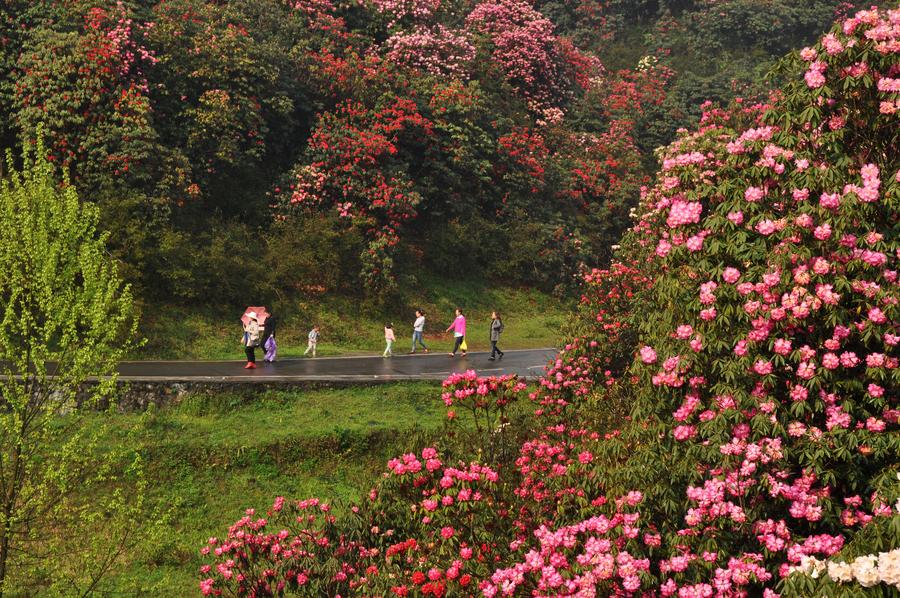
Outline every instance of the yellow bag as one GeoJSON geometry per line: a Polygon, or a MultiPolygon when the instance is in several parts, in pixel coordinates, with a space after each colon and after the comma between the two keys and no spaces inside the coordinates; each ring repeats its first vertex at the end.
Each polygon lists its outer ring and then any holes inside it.
{"type": "Polygon", "coordinates": [[[460,345],[460,349],[464,352],[468,351],[467,350],[467,344],[464,338],[462,342],[460,345]]]}

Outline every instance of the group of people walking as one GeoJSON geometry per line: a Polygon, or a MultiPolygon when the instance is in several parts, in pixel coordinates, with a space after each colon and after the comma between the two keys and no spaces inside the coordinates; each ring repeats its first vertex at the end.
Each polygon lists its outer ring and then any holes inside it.
{"type": "MultiPolygon", "coordinates": [[[[464,357],[467,353],[466,332],[467,324],[465,316],[461,308],[456,308],[455,313],[455,318],[445,332],[453,332],[454,338],[454,348],[448,355],[452,357],[461,351],[464,357]]],[[[424,341],[424,332],[426,319],[423,310],[415,310],[416,318],[413,324],[412,345],[409,354],[414,354],[420,346],[427,354],[429,350],[424,341]]],[[[501,360],[504,354],[497,346],[504,326],[498,312],[494,311],[492,315],[492,320],[489,335],[492,349],[489,360],[496,360],[498,355],[501,360]]],[[[386,346],[382,357],[391,357],[393,353],[393,345],[396,340],[393,323],[386,323],[384,330],[386,346]]]]}
{"type": "MultiPolygon", "coordinates": [[[[245,313],[242,341],[247,358],[245,369],[255,369],[255,349],[262,345],[266,352],[264,360],[270,362],[274,361],[276,356],[275,331],[275,317],[268,313],[261,323],[256,312],[250,311],[245,313]]],[[[447,355],[454,357],[459,351],[464,357],[469,349],[466,342],[467,324],[465,316],[461,308],[456,308],[454,320],[445,331],[454,333],[454,349],[447,355]]],[[[503,322],[498,312],[493,310],[489,332],[489,337],[491,344],[491,352],[489,360],[502,359],[505,353],[497,347],[504,328],[503,322]]],[[[416,317],[413,323],[411,354],[415,354],[419,347],[426,353],[430,351],[424,341],[426,319],[423,310],[415,310],[416,317]]],[[[393,356],[393,345],[396,340],[393,323],[387,322],[384,328],[384,334],[386,346],[382,355],[386,358],[393,356]]],[[[308,344],[303,356],[316,356],[320,330],[318,324],[309,331],[307,338],[308,344]]]]}

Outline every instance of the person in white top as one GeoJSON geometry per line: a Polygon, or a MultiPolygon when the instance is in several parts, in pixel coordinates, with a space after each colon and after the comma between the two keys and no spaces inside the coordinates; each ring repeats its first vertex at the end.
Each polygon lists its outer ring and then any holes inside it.
{"type": "Polygon", "coordinates": [[[253,310],[245,314],[249,320],[243,327],[244,332],[242,336],[241,344],[244,346],[247,362],[243,369],[255,369],[255,348],[259,345],[260,337],[260,329],[257,315],[253,310]]]}
{"type": "Polygon", "coordinates": [[[416,319],[414,323],[414,328],[412,340],[412,347],[410,353],[415,353],[417,348],[417,344],[421,346],[427,354],[430,351],[424,342],[424,336],[425,318],[424,313],[420,310],[416,310],[416,319]]]}

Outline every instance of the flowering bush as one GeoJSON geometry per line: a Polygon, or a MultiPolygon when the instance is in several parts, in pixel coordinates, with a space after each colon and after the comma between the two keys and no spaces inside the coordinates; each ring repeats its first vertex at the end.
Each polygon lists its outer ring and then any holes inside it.
{"type": "Polygon", "coordinates": [[[479,586],[486,597],[516,595],[524,589],[531,589],[533,594],[562,596],[567,595],[596,595],[601,592],[610,595],[636,592],[641,586],[640,574],[650,569],[650,559],[635,559],[628,551],[628,538],[638,538],[640,513],[627,508],[635,508],[642,500],[641,494],[635,492],[616,504],[616,514],[609,518],[599,515],[573,525],[551,530],[543,526],[534,531],[539,546],[527,552],[523,560],[508,568],[497,570],[479,586]]]}
{"type": "Polygon", "coordinates": [[[317,559],[320,552],[337,547],[341,550],[349,550],[353,543],[343,542],[335,531],[335,520],[328,505],[315,499],[289,503],[279,496],[264,517],[257,516],[254,509],[248,509],[244,516],[229,528],[226,539],[211,537],[200,554],[212,555],[219,561],[215,568],[209,565],[202,566],[200,589],[203,595],[222,595],[222,587],[232,583],[237,595],[267,596],[278,595],[294,590],[333,593],[344,575],[343,567],[317,559]]]}
{"type": "MultiPolygon", "coordinates": [[[[531,592],[537,595],[794,596],[878,593],[897,584],[898,486],[897,482],[900,315],[897,220],[900,190],[897,113],[882,106],[897,99],[892,80],[900,73],[900,10],[858,12],[783,68],[795,76],[767,105],[708,111],[698,132],[686,133],[663,152],[657,183],[647,190],[612,268],[591,273],[573,336],[532,395],[537,411],[531,435],[512,462],[445,464],[433,447],[395,459],[358,513],[368,529],[402,538],[392,550],[405,556],[365,576],[366,593],[471,593],[472,583],[487,597],[531,592]],[[627,417],[597,417],[606,400],[627,408],[627,417]]],[[[506,398],[502,388],[467,373],[448,380],[443,400],[488,410],[506,398]]],[[[365,559],[385,543],[367,536],[365,559]]]]}
{"type": "Polygon", "coordinates": [[[557,107],[569,94],[570,83],[553,30],[553,24],[524,0],[492,0],[479,3],[467,17],[466,23],[473,32],[487,37],[492,48],[493,59],[504,73],[507,80],[523,98],[533,112],[547,115],[559,114],[548,118],[553,119],[561,117],[561,113],[554,113],[549,111],[557,107]]]}
{"type": "Polygon", "coordinates": [[[508,448],[508,435],[504,433],[504,428],[509,426],[508,407],[518,399],[527,386],[515,376],[480,377],[472,370],[463,373],[453,374],[443,382],[442,400],[448,408],[447,417],[453,421],[458,421],[457,410],[464,410],[470,414],[475,430],[475,436],[479,457],[487,458],[488,462],[503,462],[503,456],[508,448]]]}
{"type": "Polygon", "coordinates": [[[895,516],[877,487],[891,468],[887,455],[896,450],[897,407],[885,398],[896,395],[898,377],[895,353],[897,324],[897,236],[890,233],[898,202],[898,159],[878,149],[896,143],[896,123],[884,117],[877,80],[897,70],[897,47],[886,40],[897,39],[900,12],[865,11],[822,40],[822,49],[835,36],[842,42],[842,51],[805,50],[804,57],[829,56],[810,70],[835,76],[828,86],[808,77],[783,89],[782,97],[767,110],[744,110],[732,116],[710,115],[701,131],[683,137],[665,153],[659,183],[644,196],[639,221],[624,243],[627,252],[657,264],[659,274],[644,300],[657,307],[633,321],[643,348],[631,371],[640,379],[631,416],[648,424],[627,432],[620,442],[647,443],[630,461],[636,469],[616,482],[648,489],[648,499],[681,514],[663,532],[663,547],[670,543],[689,563],[675,575],[660,566],[660,586],[665,592],[734,593],[749,582],[770,589],[806,556],[828,557],[841,550],[848,537],[877,518],[895,516]],[[669,487],[649,486],[640,464],[666,461],[674,466],[663,478],[669,487]],[[728,558],[747,554],[758,569],[749,577],[738,577],[728,558]],[[718,558],[701,558],[713,539],[718,558]],[[684,488],[684,499],[672,496],[671,486],[684,488]]]}
{"type": "Polygon", "coordinates": [[[428,144],[433,130],[433,124],[419,113],[417,105],[411,100],[395,96],[386,98],[376,108],[368,109],[358,102],[344,102],[334,112],[323,114],[307,148],[308,162],[295,169],[293,182],[284,194],[289,204],[307,207],[329,207],[370,235],[370,243],[363,255],[363,278],[370,292],[377,294],[394,287],[392,248],[398,243],[397,232],[401,225],[413,218],[421,198],[407,172],[408,162],[401,151],[405,149],[406,157],[428,144]]]}
{"type": "Polygon", "coordinates": [[[339,527],[328,506],[315,499],[290,503],[278,497],[265,517],[256,517],[252,510],[232,526],[225,541],[212,537],[200,553],[213,559],[215,564],[202,566],[200,588],[203,595],[280,596],[294,593],[338,595],[353,592],[375,595],[405,595],[417,591],[425,595],[452,595],[474,586],[473,576],[484,577],[492,568],[490,555],[501,548],[491,536],[507,536],[508,518],[497,517],[498,472],[477,463],[446,464],[434,448],[427,447],[418,454],[409,453],[388,462],[388,470],[362,505],[354,507],[339,527]]]}
{"type": "Polygon", "coordinates": [[[387,49],[386,58],[392,62],[420,69],[432,75],[443,75],[465,80],[468,66],[475,57],[475,48],[469,41],[465,32],[455,32],[442,25],[437,25],[433,29],[419,28],[409,33],[398,33],[391,36],[384,44],[387,49]]]}
{"type": "Polygon", "coordinates": [[[26,142],[34,143],[38,127],[43,126],[50,149],[49,159],[63,169],[76,168],[77,181],[94,189],[101,177],[141,178],[155,154],[153,144],[155,137],[150,116],[149,90],[145,69],[158,61],[155,53],[146,46],[146,39],[154,24],[134,22],[122,1],[113,6],[101,7],[80,6],[80,18],[71,17],[72,33],[65,34],[48,27],[36,27],[34,44],[21,53],[17,61],[14,89],[17,125],[26,142]],[[69,83],[74,80],[79,85],[74,90],[69,83]]]}

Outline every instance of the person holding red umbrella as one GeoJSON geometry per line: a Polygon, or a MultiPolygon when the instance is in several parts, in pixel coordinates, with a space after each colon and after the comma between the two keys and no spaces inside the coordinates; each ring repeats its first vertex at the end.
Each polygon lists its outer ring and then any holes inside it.
{"type": "Polygon", "coordinates": [[[244,332],[241,342],[244,347],[247,358],[247,363],[243,369],[255,369],[255,348],[259,345],[260,337],[260,329],[258,319],[258,314],[254,311],[247,311],[242,319],[244,332]]]}

